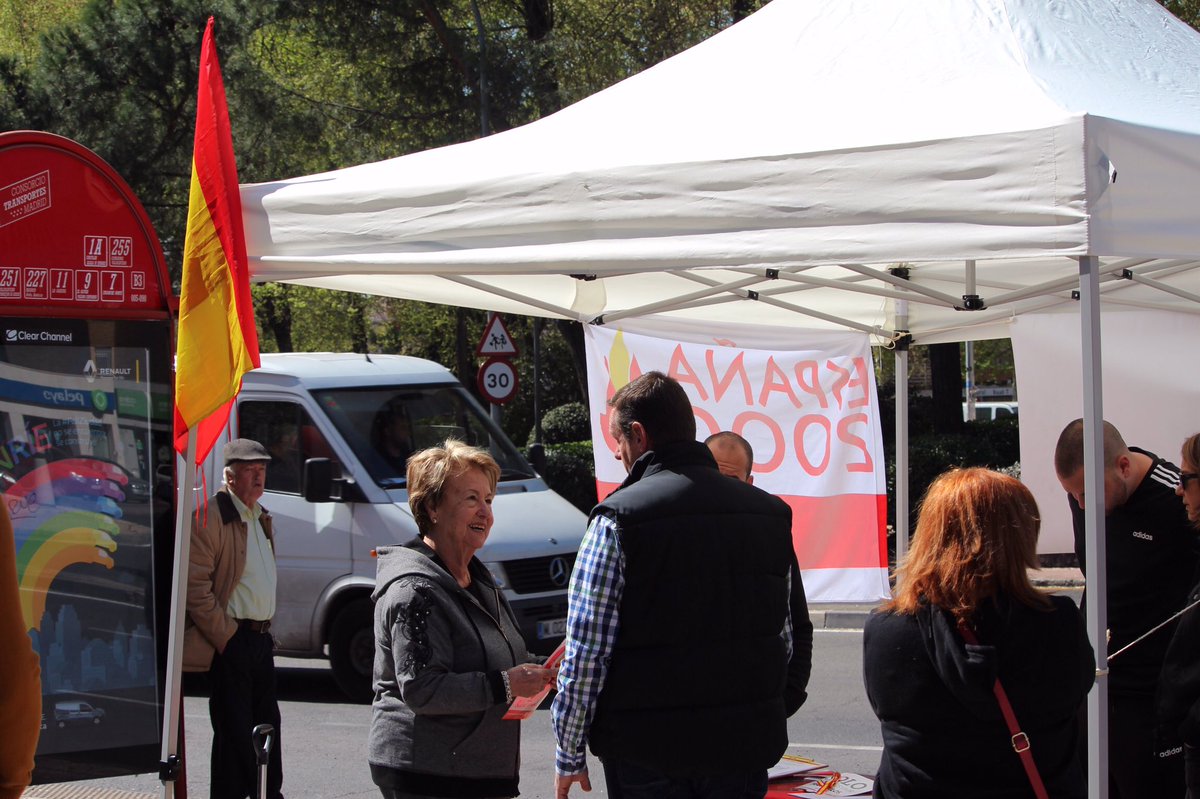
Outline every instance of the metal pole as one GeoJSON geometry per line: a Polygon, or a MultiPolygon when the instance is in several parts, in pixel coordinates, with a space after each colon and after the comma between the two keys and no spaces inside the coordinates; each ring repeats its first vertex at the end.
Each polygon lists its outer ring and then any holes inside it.
{"type": "Polygon", "coordinates": [[[972,421],[976,419],[975,396],[974,342],[969,340],[965,342],[965,359],[966,363],[965,374],[965,384],[966,420],[972,421]]]}
{"type": "MultiPolygon", "coordinates": [[[[175,526],[175,553],[171,599],[171,608],[163,717],[163,735],[160,757],[160,778],[162,782],[164,799],[175,797],[175,779],[179,772],[178,737],[180,714],[182,707],[181,676],[184,623],[186,607],[186,581],[190,556],[190,516],[195,506],[193,486],[195,479],[195,461],[197,445],[197,432],[195,426],[189,431],[185,462],[184,475],[179,488],[175,526]]],[[[181,792],[186,796],[186,785],[181,792]]]]}
{"type": "Polygon", "coordinates": [[[1088,799],[1108,799],[1108,702],[1106,550],[1103,495],[1102,376],[1099,289],[1099,258],[1092,256],[1079,257],[1084,435],[1084,491],[1087,498],[1084,509],[1086,552],[1085,558],[1087,602],[1086,624],[1096,657],[1096,683],[1088,698],[1088,799]]]}
{"type": "MultiPolygon", "coordinates": [[[[895,535],[897,564],[906,555],[909,541],[909,424],[908,341],[906,336],[902,341],[898,342],[895,355],[895,455],[896,459],[895,482],[896,505],[895,510],[895,535]]],[[[908,301],[900,300],[895,302],[895,325],[897,332],[908,333],[908,301]]]]}
{"type": "MultiPolygon", "coordinates": [[[[491,419],[499,429],[502,425],[502,407],[498,404],[490,404],[489,405],[491,419]]],[[[490,329],[491,321],[496,318],[499,314],[493,311],[488,311],[488,325],[490,329]]]]}
{"type": "Polygon", "coordinates": [[[533,360],[533,403],[534,425],[534,443],[542,444],[542,421],[540,395],[540,371],[541,367],[540,350],[540,338],[543,320],[539,317],[534,317],[533,322],[532,354],[533,360]]]}
{"type": "MultiPolygon", "coordinates": [[[[965,343],[965,384],[966,420],[972,421],[976,420],[975,399],[974,341],[968,339],[965,343]]],[[[970,295],[976,294],[976,262],[968,259],[965,263],[965,294],[970,295]]]]}

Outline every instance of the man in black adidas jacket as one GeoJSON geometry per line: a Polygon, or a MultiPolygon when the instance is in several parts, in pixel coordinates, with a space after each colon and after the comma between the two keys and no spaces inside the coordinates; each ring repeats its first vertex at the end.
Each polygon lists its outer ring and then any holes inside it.
{"type": "MultiPolygon", "coordinates": [[[[1179,481],[1179,468],[1152,453],[1128,446],[1114,425],[1104,421],[1103,442],[1107,601],[1110,655],[1128,645],[1182,608],[1195,576],[1200,551],[1195,533],[1174,490],[1179,481]]],[[[1165,653],[1175,627],[1171,623],[1111,660],[1109,679],[1109,778],[1111,799],[1147,796],[1182,796],[1185,792],[1182,756],[1159,757],[1155,751],[1155,694],[1165,653]]],[[[1061,432],[1055,451],[1055,471],[1068,496],[1073,522],[1076,554],[1082,568],[1085,564],[1084,514],[1083,419],[1076,419],[1061,432]]]]}

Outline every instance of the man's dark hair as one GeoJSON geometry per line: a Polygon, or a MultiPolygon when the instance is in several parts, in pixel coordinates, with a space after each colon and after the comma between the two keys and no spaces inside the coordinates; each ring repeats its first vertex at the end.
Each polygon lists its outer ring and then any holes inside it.
{"type": "MultiPolygon", "coordinates": [[[[1056,445],[1054,459],[1056,474],[1062,478],[1070,478],[1084,467],[1084,420],[1080,418],[1072,421],[1062,431],[1056,445]]],[[[1105,420],[1102,427],[1103,453],[1104,469],[1112,467],[1120,456],[1129,452],[1128,447],[1117,428],[1105,420]]]]}
{"type": "Polygon", "coordinates": [[[632,423],[637,422],[641,424],[655,446],[681,441],[696,441],[696,422],[691,404],[681,385],[675,380],[658,371],[651,371],[630,382],[617,391],[608,403],[614,412],[614,419],[622,434],[628,434],[632,423]]]}
{"type": "Polygon", "coordinates": [[[747,469],[751,469],[754,462],[754,456],[752,447],[748,441],[740,435],[731,431],[720,431],[709,436],[704,442],[707,446],[716,443],[719,445],[732,445],[740,447],[746,456],[747,462],[747,469]]]}

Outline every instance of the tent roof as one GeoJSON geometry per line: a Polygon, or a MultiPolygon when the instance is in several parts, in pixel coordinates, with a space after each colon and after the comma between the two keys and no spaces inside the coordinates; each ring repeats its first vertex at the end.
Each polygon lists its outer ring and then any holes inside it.
{"type": "Polygon", "coordinates": [[[1070,308],[1077,256],[1098,255],[1111,277],[1104,294],[1110,304],[1193,310],[1200,293],[1200,236],[1193,191],[1200,171],[1200,36],[1149,0],[935,0],[909,5],[880,0],[775,0],[755,15],[683,53],[538,122],[484,139],[363,166],[242,188],[251,268],[256,280],[279,280],[506,311],[593,321],[652,315],[687,323],[754,322],[791,328],[894,330],[893,300],[911,294],[909,329],[924,342],[1004,335],[1004,321],[1030,308],[1070,308]],[[903,296],[885,270],[898,263],[909,267],[903,296]],[[989,310],[957,312],[965,294],[980,294],[989,310]],[[1143,281],[1146,274],[1183,292],[1171,295],[1143,281]],[[1038,286],[1031,296],[1007,301],[1005,294],[1038,286]]]}

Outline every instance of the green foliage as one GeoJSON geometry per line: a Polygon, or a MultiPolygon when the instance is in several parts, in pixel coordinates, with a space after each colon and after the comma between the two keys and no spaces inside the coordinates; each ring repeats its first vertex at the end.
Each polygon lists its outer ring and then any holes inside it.
{"type": "MultiPolygon", "coordinates": [[[[550,445],[571,442],[587,441],[592,436],[588,409],[580,402],[571,402],[552,409],[545,414],[542,421],[543,435],[543,443],[550,445]]],[[[532,430],[528,440],[533,443],[534,434],[532,430]]]]}
{"type": "Polygon", "coordinates": [[[545,446],[546,468],[543,476],[548,486],[558,493],[582,511],[587,514],[597,502],[592,445],[590,441],[578,441],[545,446]]]}
{"type": "Polygon", "coordinates": [[[0,55],[14,57],[20,61],[28,61],[36,55],[40,44],[40,36],[53,28],[77,21],[87,0],[0,0],[0,55]]]}
{"type": "Polygon", "coordinates": [[[1193,28],[1200,30],[1200,0],[1159,0],[1166,9],[1193,28]]]}

